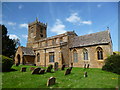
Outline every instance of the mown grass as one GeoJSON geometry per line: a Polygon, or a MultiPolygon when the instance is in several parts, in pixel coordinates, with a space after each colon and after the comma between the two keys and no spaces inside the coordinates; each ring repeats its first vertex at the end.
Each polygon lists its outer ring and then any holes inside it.
{"type": "Polygon", "coordinates": [[[86,69],[80,68],[73,68],[71,74],[65,76],[64,74],[65,70],[63,71],[60,70],[53,73],[46,73],[42,75],[32,75],[30,70],[28,69],[31,67],[37,67],[35,66],[26,66],[20,65],[22,66],[13,66],[12,68],[17,70],[18,71],[4,72],[2,74],[2,88],[116,88],[114,87],[118,86],[118,75],[114,73],[103,71],[101,69],[95,68],[86,69]],[[56,77],[56,84],[48,87],[46,86],[48,78],[50,77],[52,76],[56,77]],[[27,67],[27,72],[20,72],[20,68],[23,67],[27,67]],[[86,70],[88,73],[88,77],[86,78],[85,79],[83,75],[86,70]]]}

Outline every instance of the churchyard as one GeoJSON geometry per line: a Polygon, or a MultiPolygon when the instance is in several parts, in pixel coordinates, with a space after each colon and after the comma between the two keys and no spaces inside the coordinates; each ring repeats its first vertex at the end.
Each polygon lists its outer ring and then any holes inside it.
{"type": "Polygon", "coordinates": [[[55,72],[53,68],[51,71],[47,70],[48,69],[44,67],[32,66],[23,65],[17,66],[13,65],[12,68],[12,69],[16,69],[15,70],[8,72],[3,72],[2,75],[2,88],[116,88],[118,85],[118,74],[113,73],[104,71],[100,69],[96,68],[85,68],[87,69],[74,67],[72,68],[66,68],[63,70],[61,68],[57,69],[55,67],[55,72]],[[52,83],[56,82],[55,83],[54,85],[49,85],[51,84],[47,83],[51,77],[54,81],[52,83]],[[40,71],[37,75],[36,73],[38,69],[40,71]],[[21,69],[22,67],[26,67],[26,70],[25,68],[21,69]],[[35,72],[33,71],[36,69],[37,69],[35,72]],[[72,72],[69,72],[70,71],[72,72]]]}

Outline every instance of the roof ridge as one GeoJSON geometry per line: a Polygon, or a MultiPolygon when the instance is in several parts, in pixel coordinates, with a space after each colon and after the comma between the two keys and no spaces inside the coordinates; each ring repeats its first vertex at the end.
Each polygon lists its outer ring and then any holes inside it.
{"type": "Polygon", "coordinates": [[[89,34],[87,34],[79,36],[78,37],[86,36],[95,34],[105,32],[109,32],[109,30],[105,30],[103,31],[97,32],[89,34]]]}

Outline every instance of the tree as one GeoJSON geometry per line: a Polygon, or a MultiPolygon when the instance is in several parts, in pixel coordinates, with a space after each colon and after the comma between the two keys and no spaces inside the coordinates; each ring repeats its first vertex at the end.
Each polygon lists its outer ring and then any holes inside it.
{"type": "Polygon", "coordinates": [[[19,42],[19,40],[14,40],[10,39],[8,35],[6,34],[8,33],[7,29],[4,25],[0,25],[1,28],[2,26],[2,55],[10,57],[13,57],[15,54],[17,47],[17,46],[19,42]]]}
{"type": "Polygon", "coordinates": [[[105,61],[105,65],[102,67],[102,71],[103,70],[109,71],[115,73],[120,74],[120,55],[118,54],[114,54],[116,55],[112,55],[108,57],[105,61]]]}

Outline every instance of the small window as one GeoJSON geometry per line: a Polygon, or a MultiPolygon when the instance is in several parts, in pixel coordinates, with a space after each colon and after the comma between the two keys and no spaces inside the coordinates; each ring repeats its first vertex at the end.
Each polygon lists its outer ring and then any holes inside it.
{"type": "Polygon", "coordinates": [[[37,62],[40,62],[40,54],[38,52],[37,57],[37,62]]]}
{"type": "Polygon", "coordinates": [[[41,36],[42,37],[43,37],[42,33],[41,36]]]}
{"type": "Polygon", "coordinates": [[[76,50],[74,50],[73,55],[74,62],[78,62],[78,54],[76,50]]]}
{"type": "Polygon", "coordinates": [[[103,51],[101,47],[98,47],[97,50],[97,56],[98,60],[103,60],[103,51]]]}
{"type": "Polygon", "coordinates": [[[61,36],[60,41],[60,43],[63,41],[61,36]]]}
{"type": "Polygon", "coordinates": [[[54,52],[50,52],[49,55],[49,62],[54,62],[54,52]]]}
{"type": "Polygon", "coordinates": [[[46,42],[46,46],[48,46],[47,40],[46,42]]]}
{"type": "Polygon", "coordinates": [[[40,32],[43,33],[43,28],[42,29],[41,27],[40,32]]]}
{"type": "Polygon", "coordinates": [[[84,60],[88,60],[88,53],[87,49],[84,49],[83,52],[84,60]]]}
{"type": "Polygon", "coordinates": [[[55,40],[53,38],[52,43],[52,45],[55,45],[55,40]]]}

